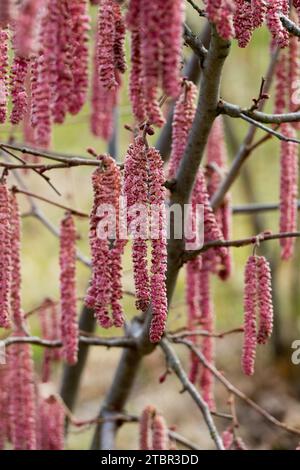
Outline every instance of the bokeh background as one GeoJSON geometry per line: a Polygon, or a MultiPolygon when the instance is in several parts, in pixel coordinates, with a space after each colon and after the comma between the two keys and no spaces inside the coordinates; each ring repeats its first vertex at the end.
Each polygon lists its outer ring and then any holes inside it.
{"type": "MultiPolygon", "coordinates": [[[[273,283],[276,316],[274,335],[269,345],[258,349],[255,377],[247,378],[242,375],[240,365],[242,334],[230,335],[216,341],[216,364],[231,381],[276,417],[295,426],[300,426],[300,367],[291,363],[291,342],[300,337],[299,308],[299,267],[300,255],[298,241],[293,261],[280,262],[278,241],[262,245],[258,253],[267,255],[272,265],[273,283]]],[[[160,349],[145,358],[127,408],[127,412],[138,415],[147,404],[154,404],[165,417],[170,426],[174,425],[179,432],[203,448],[211,448],[211,442],[201,416],[187,394],[179,394],[181,386],[171,374],[163,384],[159,384],[159,376],[165,371],[165,362],[160,349]]],[[[33,217],[24,217],[22,247],[23,305],[26,312],[40,305],[47,296],[56,301],[59,297],[58,239],[33,217]]],[[[222,98],[247,107],[257,95],[270,59],[270,37],[265,27],[255,31],[250,45],[242,51],[234,41],[230,55],[225,65],[222,86],[222,98]]],[[[232,205],[250,202],[278,202],[280,144],[276,139],[271,139],[252,154],[232,188],[232,205]]],[[[113,376],[120,354],[119,350],[92,347],[83,377],[78,402],[73,414],[79,419],[85,420],[95,417],[113,376]]],[[[51,180],[63,195],[59,198],[41,178],[29,172],[21,175],[30,191],[88,213],[92,205],[91,167],[80,167],[50,172],[51,180]]],[[[214,278],[213,285],[217,332],[241,326],[243,319],[243,269],[251,248],[233,249],[234,272],[226,284],[214,278]]],[[[252,409],[237,400],[237,411],[240,424],[239,432],[250,449],[271,449],[296,448],[297,437],[271,426],[252,409]]],[[[77,117],[69,117],[64,125],[54,127],[53,150],[76,155],[87,155],[86,149],[93,146],[99,154],[107,151],[107,144],[91,135],[89,123],[90,108],[88,103],[77,117]]],[[[132,135],[123,127],[133,123],[127,91],[128,72],[125,77],[118,110],[118,160],[122,162],[132,135]]],[[[184,272],[181,272],[169,314],[168,329],[173,330],[185,324],[186,317],[184,272]]],[[[248,129],[247,123],[232,119],[226,123],[228,158],[232,160],[248,129]]],[[[70,449],[88,449],[93,432],[93,426],[78,428],[71,425],[67,445],[70,449]]],[[[257,219],[252,215],[234,215],[233,238],[240,238],[255,234],[257,219]]],[[[138,424],[125,424],[119,432],[117,443],[119,449],[134,449],[138,447],[138,424]]],[[[79,234],[78,249],[88,257],[88,220],[77,219],[76,223],[79,234]]],[[[35,201],[49,220],[58,228],[62,210],[41,202],[35,201]]],[[[89,279],[89,269],[78,261],[78,296],[83,298],[89,279]]],[[[125,290],[133,291],[132,267],[128,249],[124,258],[124,272],[123,281],[125,290]]],[[[258,215],[263,228],[278,232],[278,212],[258,215]]],[[[22,143],[22,129],[12,129],[7,125],[0,127],[0,141],[12,138],[22,143]]],[[[187,21],[194,33],[200,33],[205,23],[188,6],[187,21]]],[[[229,412],[228,393],[217,383],[216,390],[219,411],[229,412]]],[[[124,295],[124,307],[128,321],[136,314],[133,297],[124,295]]],[[[41,368],[42,350],[34,347],[37,374],[41,368]]],[[[33,334],[39,334],[39,322],[33,314],[30,321],[33,334]]],[[[177,349],[184,363],[188,368],[188,354],[181,345],[177,349]]],[[[25,196],[19,195],[22,212],[27,214],[29,207],[25,196]]],[[[96,11],[95,6],[92,10],[93,22],[90,45],[92,51],[95,28],[96,11]]],[[[113,336],[122,332],[112,330],[107,332],[99,329],[96,334],[113,336]]],[[[216,417],[219,430],[225,429],[227,422],[216,417]]],[[[55,379],[59,387],[62,367],[57,367],[55,379]]],[[[272,110],[272,93],[266,109],[272,110]]],[[[189,47],[185,47],[186,60],[190,55],[189,47]]],[[[78,300],[78,313],[83,305],[78,300]]],[[[264,134],[258,131],[256,139],[264,134]]],[[[158,137],[158,130],[152,141],[158,137]]]]}

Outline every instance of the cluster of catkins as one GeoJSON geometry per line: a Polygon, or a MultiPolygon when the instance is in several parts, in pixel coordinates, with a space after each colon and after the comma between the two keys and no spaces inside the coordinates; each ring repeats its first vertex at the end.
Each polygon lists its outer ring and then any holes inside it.
{"type": "MultiPolygon", "coordinates": [[[[297,145],[289,141],[282,141],[280,148],[280,213],[279,228],[280,232],[293,232],[297,230],[297,210],[298,188],[298,150],[297,145]]],[[[287,50],[281,51],[276,67],[275,107],[274,112],[276,113],[295,112],[299,106],[299,87],[300,71],[299,56],[300,50],[298,38],[292,36],[287,50]]],[[[295,242],[295,238],[282,238],[280,241],[282,258],[286,260],[292,256],[295,242]]],[[[299,123],[284,123],[280,125],[280,130],[283,135],[288,138],[296,138],[296,132],[299,128],[299,123]]]]}
{"type": "MultiPolygon", "coordinates": [[[[39,394],[34,371],[31,345],[23,343],[13,343],[7,350],[7,366],[0,371],[0,407],[2,411],[1,415],[0,436],[0,448],[4,447],[7,440],[12,444],[13,448],[22,450],[47,449],[63,449],[63,421],[61,404],[51,401],[51,415],[42,417],[42,410],[46,405],[39,394]],[[41,444],[47,440],[53,439],[53,443],[41,444]],[[58,429],[56,417],[62,425],[58,429]]],[[[0,186],[0,216],[1,220],[0,237],[0,300],[1,304],[0,319],[0,327],[7,328],[12,327],[13,337],[28,335],[28,325],[21,303],[21,265],[20,254],[21,232],[20,213],[15,191],[8,191],[5,178],[1,179],[0,186]]],[[[61,310],[62,316],[61,321],[53,303],[48,300],[43,306],[41,314],[42,337],[47,340],[57,340],[61,339],[63,344],[62,353],[58,350],[45,351],[42,382],[49,382],[50,376],[50,365],[52,361],[60,359],[62,354],[72,364],[76,359],[77,330],[73,326],[76,321],[76,303],[74,278],[75,246],[74,227],[69,213],[62,223],[61,246],[61,310]]]]}
{"type": "Polygon", "coordinates": [[[146,406],[141,415],[140,420],[139,436],[140,438],[140,450],[176,450],[175,443],[170,441],[168,428],[164,418],[159,414],[153,405],[146,406]]]}
{"type": "MultiPolygon", "coordinates": [[[[222,179],[226,166],[226,150],[224,140],[222,117],[218,117],[214,124],[207,143],[207,157],[205,173],[200,167],[191,196],[191,206],[190,223],[197,231],[195,215],[198,206],[202,206],[203,213],[204,242],[226,239],[230,239],[231,213],[228,196],[219,209],[214,214],[210,205],[210,199],[217,189],[222,179]]],[[[188,310],[188,329],[193,330],[200,325],[211,334],[214,327],[214,319],[213,306],[210,293],[210,282],[211,274],[216,274],[222,279],[227,279],[231,271],[231,260],[229,250],[223,247],[210,250],[187,263],[186,295],[188,310]]],[[[175,177],[185,150],[196,109],[195,100],[197,91],[195,85],[187,80],[183,80],[181,92],[175,106],[172,133],[172,145],[168,176],[171,180],[175,177]]],[[[210,407],[214,409],[213,388],[213,376],[206,368],[201,368],[199,362],[194,354],[191,354],[191,362],[190,379],[194,384],[198,381],[204,397],[210,407]]],[[[192,339],[202,351],[208,361],[212,363],[214,354],[214,346],[212,336],[206,336],[201,343],[196,338],[192,339]]]]}
{"type": "MultiPolygon", "coordinates": [[[[273,44],[282,48],[287,46],[289,42],[289,34],[282,24],[280,17],[284,15],[288,16],[290,9],[290,0],[203,0],[206,5],[205,9],[208,19],[215,24],[218,32],[224,39],[236,38],[240,47],[246,47],[250,41],[254,30],[265,24],[266,24],[272,36],[273,44]]],[[[300,6],[298,0],[293,0],[293,4],[299,16],[300,14],[300,6]]]]}
{"type": "Polygon", "coordinates": [[[254,255],[250,256],[245,267],[244,292],[244,342],[242,358],[242,366],[243,370],[246,375],[253,375],[254,369],[257,344],[265,344],[272,334],[273,322],[273,312],[271,282],[271,274],[269,264],[265,257],[254,255]]]}

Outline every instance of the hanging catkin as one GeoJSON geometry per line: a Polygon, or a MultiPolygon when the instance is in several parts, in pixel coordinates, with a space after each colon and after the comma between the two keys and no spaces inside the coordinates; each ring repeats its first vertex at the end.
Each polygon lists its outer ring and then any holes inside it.
{"type": "Polygon", "coordinates": [[[280,14],[282,13],[288,16],[289,12],[289,0],[273,0],[270,2],[268,2],[267,6],[266,19],[266,23],[272,35],[274,43],[278,46],[283,48],[287,46],[289,41],[289,34],[287,30],[283,26],[280,19],[280,14]]]}
{"type": "Polygon", "coordinates": [[[243,0],[236,0],[236,10],[234,16],[234,23],[235,37],[237,38],[239,47],[243,48],[247,46],[251,39],[252,35],[253,27],[253,23],[251,3],[243,0]]]}
{"type": "Polygon", "coordinates": [[[0,29],[0,124],[2,124],[6,121],[7,109],[8,85],[8,31],[0,29]]]}
{"type": "Polygon", "coordinates": [[[216,24],[216,28],[219,35],[224,39],[228,40],[234,37],[234,32],[233,17],[236,7],[234,0],[222,0],[222,8],[221,8],[218,22],[216,24]]]}
{"type": "Polygon", "coordinates": [[[42,0],[25,0],[21,5],[17,18],[15,26],[15,38],[14,40],[16,52],[17,52],[19,56],[28,58],[31,53],[36,50],[37,46],[36,42],[37,38],[37,30],[39,26],[39,14],[40,10],[44,7],[42,0]]]}
{"type": "Polygon", "coordinates": [[[12,18],[13,10],[12,0],[1,0],[0,17],[0,28],[6,28],[10,22],[12,18]]]}
{"type": "Polygon", "coordinates": [[[251,0],[252,18],[252,22],[253,28],[257,28],[261,26],[264,23],[267,10],[267,0],[251,0]]]}
{"type": "Polygon", "coordinates": [[[153,418],[156,412],[155,407],[151,405],[148,405],[143,411],[140,418],[139,425],[140,450],[152,450],[151,431],[151,426],[153,418]]]}
{"type": "Polygon", "coordinates": [[[10,214],[9,195],[5,179],[0,182],[0,327],[5,328],[10,328],[9,307],[9,293],[11,274],[11,255],[10,228],[10,214]]]}
{"type": "Polygon", "coordinates": [[[150,284],[152,309],[152,318],[150,330],[150,340],[157,343],[161,338],[164,332],[167,318],[167,312],[168,306],[166,288],[167,252],[166,227],[165,191],[164,182],[165,180],[163,168],[163,162],[160,153],[152,147],[147,152],[147,157],[149,168],[149,200],[151,212],[151,243],[152,247],[151,266],[151,280],[150,284]]]}
{"type": "Polygon", "coordinates": [[[274,112],[277,114],[281,114],[285,112],[287,106],[288,88],[288,74],[287,72],[288,68],[288,64],[287,57],[284,51],[280,51],[280,55],[278,60],[276,64],[275,75],[275,101],[274,112]]]}
{"type": "Polygon", "coordinates": [[[28,100],[27,101],[26,82],[26,78],[28,70],[28,66],[29,62],[28,59],[21,56],[19,56],[15,49],[15,53],[11,69],[11,85],[12,107],[10,118],[11,123],[15,125],[21,122],[27,110],[28,100]]]}
{"type": "Polygon", "coordinates": [[[124,193],[127,199],[128,217],[127,224],[128,222],[129,232],[133,233],[132,253],[136,294],[136,305],[138,309],[145,311],[149,305],[150,297],[150,289],[148,272],[147,267],[147,229],[147,216],[148,190],[147,179],[148,181],[146,151],[144,142],[142,137],[137,137],[132,145],[131,144],[127,152],[124,169],[124,193]],[[134,227],[130,226],[135,222],[136,212],[140,208],[141,213],[139,218],[141,223],[135,223],[134,227]]]}
{"type": "Polygon", "coordinates": [[[271,276],[269,264],[264,257],[254,255],[249,257],[245,268],[244,307],[244,341],[242,359],[242,366],[243,370],[246,375],[253,375],[254,371],[254,365],[256,353],[256,343],[264,344],[271,335],[273,323],[273,312],[271,288],[271,276]],[[257,319],[259,324],[257,333],[257,319]]]}
{"type": "Polygon", "coordinates": [[[94,194],[94,201],[90,219],[90,243],[92,255],[92,276],[91,283],[86,296],[86,304],[90,307],[94,309],[94,313],[100,325],[105,328],[110,328],[114,322],[114,326],[121,326],[124,322],[122,308],[120,302],[122,296],[121,281],[121,257],[124,248],[125,242],[118,231],[121,223],[120,220],[117,221],[116,233],[112,234],[109,226],[107,231],[99,233],[98,225],[104,216],[104,214],[98,212],[99,209],[105,211],[110,209],[114,210],[114,217],[120,218],[117,201],[120,195],[120,171],[115,162],[110,156],[105,155],[100,157],[104,168],[95,170],[92,178],[94,194]],[[110,318],[109,311],[110,305],[112,308],[112,318],[110,318]]]}
{"type": "Polygon", "coordinates": [[[61,402],[54,396],[50,396],[46,398],[42,398],[38,408],[38,446],[39,450],[64,450],[64,435],[65,415],[65,411],[61,402]]]}
{"type": "MultiPolygon", "coordinates": [[[[61,339],[60,316],[58,310],[58,306],[54,302],[49,299],[46,299],[45,303],[39,311],[39,315],[41,328],[41,335],[43,339],[50,340],[57,340],[61,339]]],[[[61,348],[45,348],[43,359],[42,370],[42,382],[49,382],[51,375],[52,362],[61,360],[61,348]]]]}
{"type": "Polygon", "coordinates": [[[71,213],[67,213],[61,222],[60,237],[60,289],[61,311],[61,337],[63,345],[62,353],[65,360],[70,364],[74,364],[77,362],[78,342],[78,325],[77,318],[76,295],[76,231],[74,221],[71,213]]]}
{"type": "Polygon", "coordinates": [[[168,429],[166,423],[164,419],[161,415],[156,414],[154,417],[152,425],[152,446],[153,450],[168,450],[169,446],[168,433],[168,429]]]}
{"type": "MultiPolygon", "coordinates": [[[[297,228],[297,208],[298,186],[298,149],[296,144],[291,142],[281,141],[280,171],[280,220],[279,224],[280,232],[294,232],[297,228]]],[[[295,239],[291,236],[290,238],[280,239],[281,251],[281,255],[282,259],[288,259],[292,256],[294,247],[295,239]]],[[[295,138],[296,136],[294,128],[288,123],[284,123],[281,128],[284,136],[291,138],[295,138]]]]}
{"type": "MultiPolygon", "coordinates": [[[[37,445],[36,438],[36,402],[33,365],[31,345],[27,344],[14,344],[9,349],[8,355],[9,377],[9,426],[12,445],[15,450],[36,450],[37,445]]],[[[22,335],[22,331],[16,329],[15,336],[22,335]]]]}

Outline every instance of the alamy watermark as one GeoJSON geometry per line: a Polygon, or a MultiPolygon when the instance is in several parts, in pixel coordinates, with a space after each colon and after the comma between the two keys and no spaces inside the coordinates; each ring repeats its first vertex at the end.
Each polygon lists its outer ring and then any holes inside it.
{"type": "Polygon", "coordinates": [[[97,237],[102,240],[110,239],[113,240],[117,238],[125,240],[137,238],[147,240],[159,239],[163,238],[184,240],[186,250],[197,250],[202,248],[204,241],[204,205],[186,204],[183,206],[179,204],[173,204],[170,206],[167,204],[160,205],[150,204],[134,204],[128,207],[126,198],[120,196],[117,209],[114,204],[100,204],[97,209],[96,215],[97,219],[97,237]]]}

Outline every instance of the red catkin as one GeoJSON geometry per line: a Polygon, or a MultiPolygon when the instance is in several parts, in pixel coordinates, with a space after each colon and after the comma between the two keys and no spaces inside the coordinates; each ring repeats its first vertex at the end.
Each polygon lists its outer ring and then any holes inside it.
{"type": "Polygon", "coordinates": [[[99,76],[104,88],[109,89],[116,87],[117,85],[115,74],[114,55],[115,33],[114,1],[115,0],[100,0],[97,37],[97,57],[99,76]]]}
{"type": "Polygon", "coordinates": [[[26,89],[26,78],[28,70],[28,65],[29,63],[27,58],[22,57],[15,53],[11,70],[11,85],[12,107],[10,118],[11,123],[15,125],[21,122],[27,110],[28,103],[26,89]]]}
{"type": "Polygon", "coordinates": [[[257,28],[261,26],[264,23],[267,10],[267,1],[265,0],[251,0],[252,18],[252,24],[253,28],[257,28]]]}
{"type": "MultiPolygon", "coordinates": [[[[60,322],[60,315],[57,308],[56,304],[49,299],[47,299],[39,312],[39,315],[41,327],[41,332],[42,338],[49,340],[57,340],[61,339],[60,322]]],[[[42,367],[42,382],[48,382],[50,379],[52,362],[57,361],[61,359],[61,350],[58,348],[45,348],[42,367]]]]}
{"type": "Polygon", "coordinates": [[[114,8],[115,33],[115,37],[113,49],[114,53],[114,57],[115,65],[116,69],[121,73],[125,73],[126,69],[125,49],[124,47],[125,43],[125,39],[126,29],[124,20],[121,13],[120,5],[115,1],[113,6],[114,8]]]}
{"type": "Polygon", "coordinates": [[[182,35],[184,16],[184,0],[162,0],[158,9],[160,17],[160,26],[162,49],[162,87],[165,93],[171,97],[176,98],[180,91],[180,83],[181,79],[180,74],[180,69],[182,53],[182,35]]]}
{"type": "Polygon", "coordinates": [[[60,236],[60,288],[61,310],[61,337],[63,344],[63,348],[62,353],[65,360],[70,364],[74,364],[77,362],[78,342],[78,327],[76,301],[76,231],[73,218],[71,214],[67,213],[61,223],[60,236]]]}
{"type": "MultiPolygon", "coordinates": [[[[289,102],[289,112],[296,112],[299,106],[299,102],[300,78],[300,69],[299,52],[300,54],[299,40],[296,36],[291,36],[289,44],[289,62],[288,81],[288,85],[289,89],[288,94],[290,99],[289,102]]],[[[299,127],[299,123],[294,123],[293,125],[297,130],[299,127]]]]}
{"type": "Polygon", "coordinates": [[[270,2],[268,2],[266,16],[266,23],[271,33],[273,39],[276,45],[280,47],[287,47],[289,40],[289,34],[287,30],[283,26],[280,20],[280,12],[288,16],[289,10],[289,0],[273,0],[270,2]]]}
{"type": "Polygon", "coordinates": [[[140,418],[139,436],[139,440],[140,450],[152,450],[151,434],[151,424],[154,416],[156,412],[155,407],[151,405],[148,405],[143,411],[140,418]]]}
{"type": "Polygon", "coordinates": [[[0,17],[0,28],[6,28],[10,22],[12,17],[12,13],[13,7],[12,9],[12,4],[11,0],[1,0],[0,17]]]}
{"type": "Polygon", "coordinates": [[[132,145],[131,144],[127,152],[124,169],[124,194],[127,199],[128,221],[129,230],[133,235],[133,240],[132,253],[136,294],[136,305],[138,309],[145,311],[149,305],[150,295],[150,291],[149,278],[147,268],[147,248],[145,228],[140,226],[146,224],[146,220],[141,216],[146,215],[148,200],[148,187],[147,182],[148,178],[147,169],[147,162],[145,145],[142,137],[137,137],[132,145]],[[137,215],[138,208],[142,209],[140,217],[140,223],[136,223],[134,227],[130,227],[137,215]]]}
{"type": "MultiPolygon", "coordinates": [[[[9,372],[9,418],[10,434],[12,445],[15,450],[35,450],[37,446],[36,437],[37,430],[36,427],[36,404],[33,363],[31,345],[27,344],[14,344],[9,349],[8,358],[9,372]]],[[[22,335],[21,330],[15,330],[15,336],[22,335]]]]}
{"type": "Polygon", "coordinates": [[[10,328],[9,307],[9,293],[11,274],[10,268],[11,264],[11,253],[10,232],[9,195],[6,183],[4,180],[0,182],[0,327],[5,328],[10,328]]]}
{"type": "Polygon", "coordinates": [[[276,82],[275,95],[275,103],[274,112],[281,114],[285,112],[287,105],[288,81],[288,72],[287,74],[288,66],[287,57],[284,51],[281,51],[279,58],[276,65],[275,78],[276,82]]]}
{"type": "Polygon", "coordinates": [[[152,425],[152,446],[153,450],[167,450],[169,447],[168,433],[168,429],[166,423],[164,419],[161,415],[155,415],[152,425]]]}
{"type": "MultiPolygon", "coordinates": [[[[114,326],[121,326],[124,321],[120,300],[122,296],[121,279],[121,256],[123,252],[125,241],[121,239],[119,234],[113,236],[110,231],[110,227],[103,233],[98,233],[98,224],[105,215],[99,214],[98,209],[105,211],[113,209],[114,211],[113,217],[115,217],[117,208],[117,203],[120,193],[120,171],[115,162],[111,157],[106,155],[101,157],[104,169],[97,169],[94,173],[92,178],[94,194],[94,202],[91,214],[90,223],[90,243],[92,255],[92,280],[86,296],[86,304],[93,309],[96,317],[100,325],[105,328],[110,328],[114,322],[114,326]],[[109,315],[109,307],[110,303],[112,308],[112,320],[109,315]],[[114,244],[110,250],[110,239],[114,237],[114,244]]],[[[121,215],[117,213],[118,219],[121,215]]],[[[118,233],[118,227],[115,227],[118,233]]]]}
{"type": "Polygon", "coordinates": [[[222,0],[207,0],[205,1],[206,5],[206,13],[209,20],[214,23],[218,23],[218,22],[220,15],[222,0]]]}
{"type": "Polygon", "coordinates": [[[133,113],[137,122],[141,122],[145,120],[146,116],[145,107],[145,99],[143,93],[142,77],[141,54],[140,48],[141,46],[141,34],[138,28],[133,28],[131,36],[131,65],[129,87],[129,91],[132,108],[133,113]]]}
{"type": "Polygon", "coordinates": [[[24,330],[24,313],[21,306],[21,262],[20,258],[21,240],[21,224],[20,213],[16,195],[16,193],[10,193],[10,239],[11,261],[11,277],[10,300],[12,321],[16,329],[20,331],[24,330]]]}
{"type": "Polygon", "coordinates": [[[88,5],[87,0],[78,0],[75,2],[71,2],[69,6],[72,25],[71,36],[71,51],[73,59],[70,65],[72,77],[72,90],[69,97],[69,112],[74,115],[78,113],[85,102],[87,93],[88,85],[88,32],[90,28],[90,19],[88,13],[88,5]]]}
{"type": "Polygon", "coordinates": [[[251,3],[243,0],[236,0],[236,10],[234,16],[234,24],[235,36],[238,41],[239,47],[243,48],[247,46],[251,38],[253,29],[253,21],[252,14],[251,3]]]}
{"type": "Polygon", "coordinates": [[[219,18],[216,24],[216,26],[218,33],[222,38],[227,40],[231,39],[234,35],[233,17],[235,10],[236,6],[235,5],[234,0],[222,0],[222,6],[219,13],[219,18]]]}
{"type": "Polygon", "coordinates": [[[8,85],[8,31],[0,29],[0,124],[2,124],[6,121],[7,109],[8,85]]]}
{"type": "Polygon", "coordinates": [[[113,133],[114,127],[114,112],[118,99],[118,94],[121,84],[119,76],[118,79],[118,87],[108,90],[104,88],[102,83],[100,80],[96,65],[96,56],[94,59],[94,65],[92,83],[91,112],[91,121],[90,119],[91,130],[94,135],[103,139],[109,141],[113,133]]]}
{"type": "Polygon", "coordinates": [[[232,446],[233,444],[234,436],[231,428],[227,429],[228,430],[223,431],[222,436],[223,443],[225,450],[229,450],[232,446]]]}
{"type": "Polygon", "coordinates": [[[39,405],[39,450],[64,450],[64,435],[65,413],[63,406],[56,398],[55,396],[49,396],[49,397],[42,399],[39,405]]]}
{"type": "Polygon", "coordinates": [[[151,261],[151,290],[152,318],[150,330],[150,338],[151,342],[158,342],[161,338],[164,332],[167,318],[167,311],[168,307],[166,287],[167,253],[165,195],[166,191],[164,185],[165,178],[163,168],[163,162],[160,154],[155,148],[150,148],[147,153],[147,157],[149,168],[149,200],[151,212],[151,242],[152,246],[151,261]]]}
{"type": "MultiPolygon", "coordinates": [[[[291,142],[281,141],[280,173],[280,217],[279,226],[280,232],[291,232],[296,231],[297,225],[297,207],[298,185],[298,152],[297,145],[291,142]]],[[[294,247],[295,239],[292,237],[280,240],[281,252],[282,259],[288,259],[292,256],[294,247]]],[[[287,137],[294,138],[296,137],[294,128],[290,124],[286,123],[282,125],[282,133],[287,137]]]]}
{"type": "Polygon", "coordinates": [[[15,36],[14,41],[17,54],[22,57],[29,57],[30,53],[36,49],[36,32],[38,24],[39,14],[40,9],[43,8],[42,0],[26,0],[22,2],[16,22],[15,27],[15,36]]]}
{"type": "Polygon", "coordinates": [[[265,257],[261,256],[257,259],[258,280],[257,278],[258,286],[258,296],[259,318],[259,325],[257,337],[257,342],[260,344],[265,344],[270,337],[272,333],[273,325],[273,309],[272,298],[271,277],[271,273],[269,264],[265,257]]]}
{"type": "Polygon", "coordinates": [[[244,286],[244,341],[242,357],[242,369],[246,375],[254,375],[254,365],[256,353],[257,336],[256,331],[256,320],[257,298],[257,256],[249,256],[245,269],[244,286]]]}
{"type": "Polygon", "coordinates": [[[192,82],[184,80],[181,93],[175,105],[174,114],[172,125],[172,143],[170,160],[168,174],[168,179],[172,179],[175,178],[187,143],[190,130],[194,119],[196,106],[195,105],[195,101],[197,93],[197,88],[192,82]]]}

